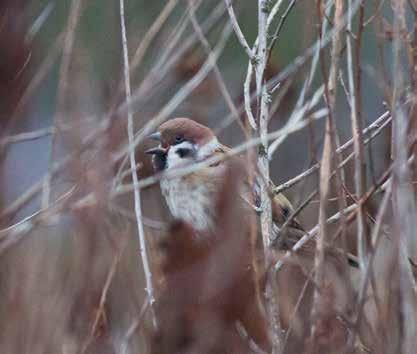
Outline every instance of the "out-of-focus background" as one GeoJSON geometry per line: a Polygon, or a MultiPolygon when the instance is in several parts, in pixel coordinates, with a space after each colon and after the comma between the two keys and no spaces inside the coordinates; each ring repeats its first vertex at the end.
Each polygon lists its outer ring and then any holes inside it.
{"type": "MultiPolygon", "coordinates": [[[[145,353],[150,329],[149,313],[142,315],[146,303],[146,287],[137,233],[128,157],[127,116],[119,1],[105,0],[2,0],[0,7],[0,353],[145,353]]],[[[189,117],[211,127],[225,145],[236,146],[245,141],[245,134],[222,94],[218,79],[212,70],[203,76],[204,67],[211,63],[190,19],[190,3],[194,6],[196,19],[213,50],[220,50],[217,66],[242,122],[247,122],[244,106],[244,86],[249,59],[230,26],[230,19],[224,0],[193,1],[177,0],[125,0],[126,33],[131,67],[132,105],[135,135],[139,137],[146,124],[155,118],[189,117]],[[188,92],[191,83],[202,76],[201,82],[188,92]]],[[[285,75],[271,96],[269,132],[280,129],[294,116],[303,86],[308,79],[316,51],[307,50],[318,41],[320,31],[330,36],[323,49],[304,99],[307,106],[301,117],[312,122],[286,137],[270,157],[270,178],[277,187],[321,161],[327,108],[323,93],[313,97],[329,75],[331,63],[332,31],[335,27],[333,1],[265,1],[269,7],[281,2],[278,14],[271,25],[270,36],[282,25],[264,75],[266,81],[285,75]],[[297,58],[303,58],[306,64],[298,66],[297,58]]],[[[339,145],[352,138],[351,102],[347,38],[353,43],[353,64],[363,129],[393,107],[393,88],[400,79],[395,72],[395,11],[402,14],[400,46],[416,49],[416,1],[342,1],[346,18],[349,6],[355,9],[349,30],[344,22],[334,115],[339,145]]],[[[159,287],[158,243],[166,232],[171,217],[160,194],[158,184],[141,190],[143,221],[155,286],[159,287]]],[[[365,147],[366,190],[373,187],[390,165],[392,160],[391,129],[387,127],[365,147]]],[[[252,46],[258,35],[258,1],[233,1],[233,8],[247,42],[252,46]]],[[[402,76],[397,101],[406,104],[415,99],[415,52],[402,49],[399,56],[402,76]]],[[[296,208],[318,187],[319,175],[318,170],[285,192],[296,208]]],[[[297,217],[307,231],[318,223],[319,197],[315,196],[297,217]]],[[[145,179],[153,174],[149,156],[142,152],[153,143],[141,140],[136,149],[139,179],[145,179]]],[[[349,204],[355,199],[354,163],[352,158],[343,169],[349,204]]],[[[366,203],[366,212],[374,220],[384,193],[380,191],[366,203]]],[[[356,227],[354,221],[348,228],[347,249],[356,254],[356,227]]],[[[339,191],[333,190],[329,202],[329,216],[339,210],[339,191]]],[[[379,269],[387,284],[390,278],[386,274],[391,263],[382,257],[379,269]]],[[[398,353],[399,343],[386,347],[381,338],[375,348],[384,348],[386,353],[398,353]]],[[[384,310],[392,300],[382,289],[379,307],[384,310]]],[[[304,342],[287,346],[305,353],[304,342]]],[[[409,122],[416,111],[406,107],[409,122]]],[[[374,331],[389,331],[375,325],[374,331]]],[[[417,244],[410,239],[410,250],[417,244]]],[[[367,232],[371,238],[372,222],[367,232]]]]}

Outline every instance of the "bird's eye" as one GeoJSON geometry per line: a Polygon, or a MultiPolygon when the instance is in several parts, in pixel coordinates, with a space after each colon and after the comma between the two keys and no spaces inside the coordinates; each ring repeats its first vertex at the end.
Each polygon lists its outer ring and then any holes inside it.
{"type": "Polygon", "coordinates": [[[184,141],[184,140],[183,136],[179,135],[178,134],[175,138],[175,143],[178,144],[184,141]]]}

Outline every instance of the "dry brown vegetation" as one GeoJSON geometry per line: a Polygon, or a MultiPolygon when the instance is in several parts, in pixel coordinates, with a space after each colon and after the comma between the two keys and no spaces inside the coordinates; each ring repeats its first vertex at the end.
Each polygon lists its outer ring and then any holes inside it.
{"type": "MultiPolygon", "coordinates": [[[[96,25],[109,36],[112,47],[105,55],[82,38],[92,31],[91,1],[72,0],[58,13],[49,2],[2,0],[0,10],[0,353],[124,353],[275,353],[337,353],[414,354],[417,350],[417,216],[416,212],[417,46],[417,0],[260,0],[255,2],[220,0],[164,0],[149,18],[131,13],[134,1],[103,2],[99,7],[108,9],[115,22],[96,25]],[[260,184],[258,214],[245,215],[237,205],[237,183],[243,172],[239,164],[232,162],[217,198],[216,231],[201,241],[190,226],[172,219],[159,192],[159,180],[168,176],[153,173],[149,157],[142,152],[150,146],[145,137],[164,121],[178,115],[188,116],[213,128],[223,141],[232,146],[232,154],[247,154],[260,184]],[[283,192],[291,198],[295,210],[282,216],[280,238],[272,241],[273,200],[283,192]],[[37,37],[57,15],[60,31],[42,43],[37,37]],[[294,234],[290,224],[296,216],[306,231],[294,234]],[[99,80],[100,61],[107,62],[99,80]]],[[[144,1],[136,6],[145,11],[144,1]]]]}

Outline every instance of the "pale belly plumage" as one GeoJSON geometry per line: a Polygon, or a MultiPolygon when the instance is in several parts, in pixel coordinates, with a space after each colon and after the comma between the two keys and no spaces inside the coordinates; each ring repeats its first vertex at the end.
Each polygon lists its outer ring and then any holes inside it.
{"type": "Polygon", "coordinates": [[[193,178],[193,176],[188,176],[185,178],[178,178],[163,180],[161,182],[161,191],[165,198],[170,211],[175,218],[182,220],[190,224],[197,231],[208,231],[213,230],[215,221],[214,210],[218,189],[217,183],[206,183],[202,182],[200,178],[193,178]]]}

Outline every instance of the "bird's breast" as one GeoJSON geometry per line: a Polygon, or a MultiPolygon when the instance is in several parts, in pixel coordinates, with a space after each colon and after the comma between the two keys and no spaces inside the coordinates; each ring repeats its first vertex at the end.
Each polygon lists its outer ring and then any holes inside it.
{"type": "Polygon", "coordinates": [[[164,180],[161,181],[161,190],[165,198],[170,211],[175,218],[180,219],[192,225],[198,231],[205,231],[213,229],[214,225],[215,205],[215,200],[218,189],[215,181],[205,180],[205,181],[192,175],[184,177],[164,180]]]}

